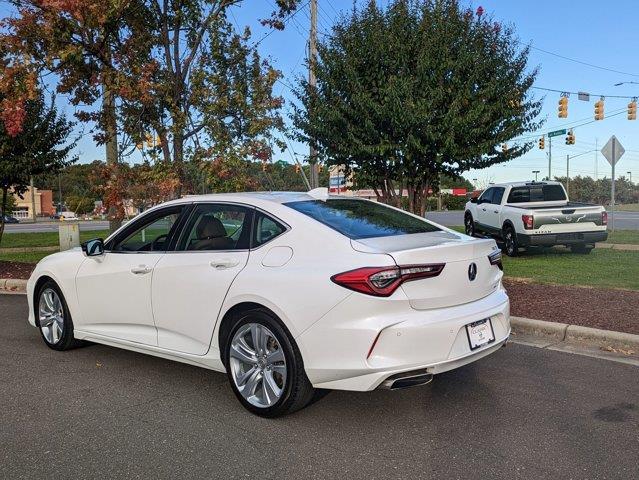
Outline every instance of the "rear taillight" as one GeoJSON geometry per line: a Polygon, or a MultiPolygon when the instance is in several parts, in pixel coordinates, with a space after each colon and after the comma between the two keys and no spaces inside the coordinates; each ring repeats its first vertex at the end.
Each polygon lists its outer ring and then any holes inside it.
{"type": "Polygon", "coordinates": [[[602,225],[606,226],[608,223],[608,215],[606,211],[603,211],[602,214],[602,225]]]}
{"type": "Polygon", "coordinates": [[[500,250],[496,250],[487,256],[491,265],[496,265],[501,270],[503,270],[502,259],[502,255],[500,250]]]}
{"type": "Polygon", "coordinates": [[[533,229],[534,227],[534,216],[532,215],[522,215],[522,219],[524,227],[524,229],[529,230],[533,229]]]}
{"type": "Polygon", "coordinates": [[[427,265],[411,265],[395,267],[365,267],[349,271],[334,275],[331,279],[334,283],[349,289],[362,293],[375,296],[387,297],[393,294],[402,283],[412,280],[435,277],[439,275],[446,264],[429,264],[427,265]]]}

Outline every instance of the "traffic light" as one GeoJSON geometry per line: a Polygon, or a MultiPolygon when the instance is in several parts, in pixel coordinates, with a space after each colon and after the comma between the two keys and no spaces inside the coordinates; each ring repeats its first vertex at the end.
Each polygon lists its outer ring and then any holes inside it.
{"type": "Polygon", "coordinates": [[[318,173],[322,173],[323,169],[323,165],[319,164],[318,167],[318,173]]]}
{"type": "Polygon", "coordinates": [[[503,143],[501,147],[502,148],[502,152],[505,153],[508,151],[508,145],[505,143],[503,143]]]}
{"type": "Polygon", "coordinates": [[[575,137],[572,129],[571,128],[568,132],[568,133],[565,140],[566,145],[574,145],[575,143],[575,137]]]}
{"type": "Polygon", "coordinates": [[[301,168],[299,164],[296,164],[295,167],[295,173],[298,174],[301,172],[301,168]]]}
{"type": "Polygon", "coordinates": [[[265,172],[267,171],[267,163],[263,162],[262,165],[262,171],[265,172]]]}
{"type": "Polygon", "coordinates": [[[605,100],[601,99],[599,101],[595,102],[595,112],[594,119],[597,120],[603,120],[604,118],[604,101],[605,100]]]}
{"type": "Polygon", "coordinates": [[[539,140],[539,149],[542,150],[545,148],[545,136],[541,136],[539,140]]]}
{"type": "Polygon", "coordinates": [[[558,117],[561,118],[567,118],[568,114],[568,99],[566,96],[562,96],[559,101],[558,112],[558,117]]]}
{"type": "Polygon", "coordinates": [[[627,116],[628,120],[636,120],[637,118],[637,101],[633,99],[628,105],[628,114],[627,116]]]}

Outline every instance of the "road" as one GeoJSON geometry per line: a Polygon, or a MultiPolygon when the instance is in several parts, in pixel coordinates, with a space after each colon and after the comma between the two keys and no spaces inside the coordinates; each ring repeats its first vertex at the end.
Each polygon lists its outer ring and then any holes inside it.
{"type": "MultiPolygon", "coordinates": [[[[8,224],[5,227],[5,233],[14,233],[19,232],[24,233],[47,232],[57,232],[61,222],[52,221],[48,222],[32,223],[8,224]]],[[[79,221],[81,231],[92,230],[101,230],[109,228],[109,221],[79,221]]]]}
{"type": "MultiPolygon", "coordinates": [[[[616,230],[639,230],[639,212],[620,212],[608,213],[609,229],[614,216],[616,230]]],[[[429,212],[426,214],[426,218],[442,225],[449,226],[456,226],[463,225],[463,211],[447,211],[445,212],[429,212]]]]}
{"type": "Polygon", "coordinates": [[[396,392],[380,391],[364,393],[334,392],[297,414],[275,420],[260,419],[243,410],[230,391],[225,375],[153,357],[97,345],[66,352],[51,351],[42,342],[37,331],[26,324],[26,302],[23,296],[0,295],[0,426],[0,459],[3,478],[258,478],[265,479],[306,478],[388,479],[395,478],[480,479],[639,479],[639,367],[514,344],[477,363],[436,377],[431,385],[396,392]]]}
{"type": "MultiPolygon", "coordinates": [[[[26,233],[52,231],[57,231],[59,222],[43,222],[41,223],[7,224],[5,228],[7,233],[21,232],[26,233]]],[[[444,212],[427,212],[426,218],[445,226],[459,226],[463,225],[463,211],[446,211],[444,212]]],[[[621,230],[639,230],[639,212],[615,212],[614,216],[616,220],[615,228],[621,230]]],[[[109,225],[107,221],[79,221],[81,230],[97,230],[108,229],[109,225]]],[[[609,212],[609,224],[612,220],[613,214],[609,212]]]]}

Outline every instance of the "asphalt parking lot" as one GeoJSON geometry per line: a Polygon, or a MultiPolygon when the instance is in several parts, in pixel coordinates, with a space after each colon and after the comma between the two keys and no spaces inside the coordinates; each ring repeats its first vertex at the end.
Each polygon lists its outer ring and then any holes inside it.
{"type": "Polygon", "coordinates": [[[475,364],[437,377],[431,385],[397,392],[378,391],[367,393],[334,392],[299,413],[276,420],[263,420],[244,411],[231,393],[224,375],[158,358],[97,345],[57,353],[44,346],[37,331],[26,324],[26,298],[20,295],[0,295],[0,461],[2,478],[300,478],[573,479],[639,479],[639,367],[514,344],[475,364]]]}

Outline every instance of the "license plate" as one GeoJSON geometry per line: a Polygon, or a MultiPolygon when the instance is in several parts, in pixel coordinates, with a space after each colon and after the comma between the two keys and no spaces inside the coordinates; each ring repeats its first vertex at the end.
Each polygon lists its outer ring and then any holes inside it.
{"type": "Polygon", "coordinates": [[[466,325],[466,331],[471,351],[477,349],[485,345],[495,341],[495,337],[491,321],[490,319],[483,319],[466,325]]]}

